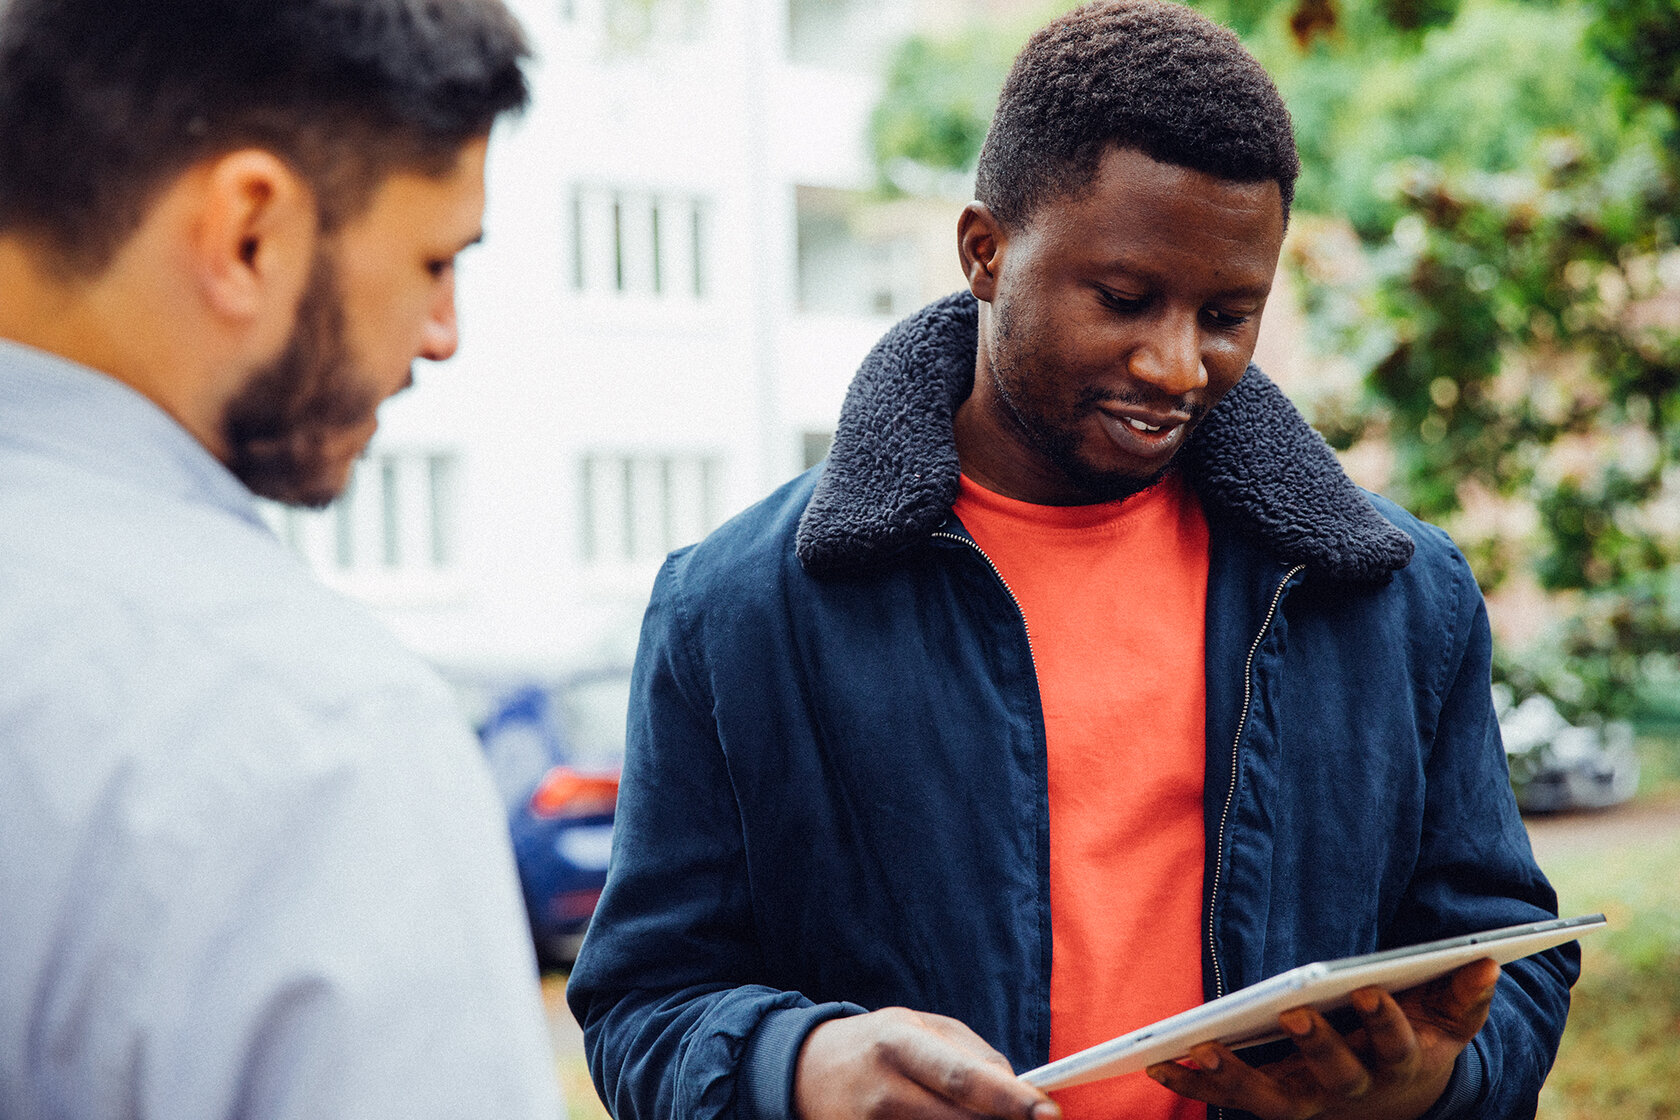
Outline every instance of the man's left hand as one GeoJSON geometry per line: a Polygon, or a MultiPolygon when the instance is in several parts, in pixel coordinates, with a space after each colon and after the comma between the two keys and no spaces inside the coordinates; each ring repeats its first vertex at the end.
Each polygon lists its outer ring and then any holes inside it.
{"type": "Polygon", "coordinates": [[[1260,1068],[1247,1065],[1229,1049],[1214,1042],[1197,1047],[1189,1055],[1194,1067],[1167,1061],[1148,1068],[1149,1076],[1181,1095],[1217,1106],[1246,1111],[1264,1120],[1414,1120],[1428,1110],[1445,1089],[1459,1054],[1486,1021],[1499,974],[1498,965],[1487,959],[1464,966],[1441,979],[1394,997],[1375,987],[1353,992],[1352,1003],[1362,1023],[1344,1037],[1310,1007],[1280,1015],[1280,1024],[1295,1043],[1299,1053],[1260,1068]]]}

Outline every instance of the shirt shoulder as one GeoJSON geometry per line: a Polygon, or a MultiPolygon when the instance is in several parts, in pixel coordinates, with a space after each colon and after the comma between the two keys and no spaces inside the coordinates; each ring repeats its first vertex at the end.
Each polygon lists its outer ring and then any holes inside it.
{"type": "Polygon", "coordinates": [[[11,461],[0,499],[0,658],[16,669],[0,675],[0,879],[9,902],[0,917],[0,989],[38,994],[0,1012],[0,1084],[31,1085],[23,1039],[53,1037],[68,1080],[101,1097],[98,1111],[166,1115],[271,1114],[239,1094],[291,1095],[314,1115],[544,1115],[554,1100],[531,953],[500,810],[472,738],[443,683],[363,610],[323,586],[272,534],[226,510],[43,464],[11,461]],[[132,1051],[148,1054],[146,1076],[118,1082],[99,1076],[132,1051]]]}

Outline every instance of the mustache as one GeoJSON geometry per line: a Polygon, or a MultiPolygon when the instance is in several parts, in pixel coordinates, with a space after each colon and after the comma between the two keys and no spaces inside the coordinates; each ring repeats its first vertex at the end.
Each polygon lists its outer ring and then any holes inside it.
{"type": "Polygon", "coordinates": [[[1077,405],[1082,409],[1089,409],[1101,406],[1127,406],[1162,412],[1179,412],[1188,416],[1192,423],[1198,420],[1208,411],[1207,404],[1189,398],[1149,394],[1133,390],[1117,390],[1088,385],[1081,390],[1076,400],[1077,405]]]}

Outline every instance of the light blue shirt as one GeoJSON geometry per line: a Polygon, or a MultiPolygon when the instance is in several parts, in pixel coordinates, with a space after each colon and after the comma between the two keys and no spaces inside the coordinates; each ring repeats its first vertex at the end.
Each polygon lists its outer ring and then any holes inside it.
{"type": "Polygon", "coordinates": [[[359,608],[324,588],[263,524],[246,489],[164,412],[114,379],[0,340],[0,1119],[86,1118],[540,1118],[559,1116],[558,1087],[504,823],[477,749],[442,683],[359,608]]]}

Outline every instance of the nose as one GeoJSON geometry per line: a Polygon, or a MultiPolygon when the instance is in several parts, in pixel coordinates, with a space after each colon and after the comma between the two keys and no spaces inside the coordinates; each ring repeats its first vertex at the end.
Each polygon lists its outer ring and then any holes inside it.
{"type": "Polygon", "coordinates": [[[1136,379],[1160,390],[1164,395],[1181,396],[1207,385],[1207,375],[1201,353],[1201,335],[1195,315],[1171,313],[1163,315],[1148,326],[1145,336],[1132,351],[1128,360],[1128,372],[1136,379]]]}
{"type": "Polygon", "coordinates": [[[455,301],[455,284],[452,274],[442,283],[424,325],[419,352],[420,357],[434,361],[445,361],[457,351],[459,344],[458,322],[455,301]]]}

